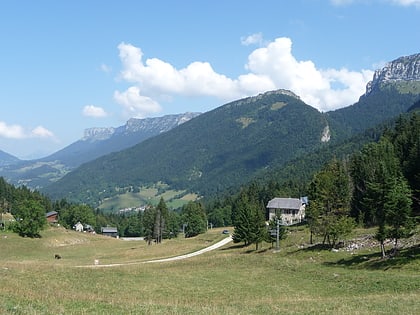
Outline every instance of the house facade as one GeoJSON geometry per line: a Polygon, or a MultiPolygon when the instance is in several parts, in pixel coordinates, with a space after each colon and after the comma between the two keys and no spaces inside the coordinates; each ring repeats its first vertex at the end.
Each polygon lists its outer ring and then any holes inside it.
{"type": "Polygon", "coordinates": [[[268,212],[268,216],[269,220],[273,219],[277,216],[281,221],[281,225],[290,225],[297,224],[303,221],[305,217],[305,210],[307,202],[306,196],[301,198],[275,198],[269,201],[267,205],[268,212]]]}

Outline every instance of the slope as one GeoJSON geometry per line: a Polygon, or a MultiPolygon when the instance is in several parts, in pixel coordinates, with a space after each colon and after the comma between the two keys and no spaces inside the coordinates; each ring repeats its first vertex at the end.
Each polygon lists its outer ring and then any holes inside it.
{"type": "Polygon", "coordinates": [[[203,114],[167,132],[126,150],[108,155],[83,165],[57,182],[47,187],[43,191],[55,198],[65,197],[71,200],[87,202],[96,205],[105,197],[132,186],[137,187],[161,181],[169,184],[172,188],[185,189],[204,195],[224,190],[230,187],[235,187],[249,180],[257,172],[274,164],[282,164],[321,145],[321,138],[326,127],[326,123],[324,115],[302,101],[289,91],[279,90],[229,103],[214,110],[203,114]]]}

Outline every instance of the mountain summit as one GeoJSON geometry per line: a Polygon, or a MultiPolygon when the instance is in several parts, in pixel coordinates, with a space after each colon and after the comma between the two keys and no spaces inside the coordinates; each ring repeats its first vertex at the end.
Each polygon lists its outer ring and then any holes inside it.
{"type": "Polygon", "coordinates": [[[412,55],[401,57],[393,61],[388,63],[381,69],[376,70],[374,74],[373,80],[368,83],[366,89],[366,95],[370,94],[372,91],[376,90],[381,87],[385,84],[390,83],[401,81],[420,81],[420,53],[412,55]]]}

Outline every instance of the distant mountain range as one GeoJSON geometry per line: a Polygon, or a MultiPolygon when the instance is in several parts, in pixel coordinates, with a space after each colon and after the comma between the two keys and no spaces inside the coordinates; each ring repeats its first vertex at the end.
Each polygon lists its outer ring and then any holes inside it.
{"type": "Polygon", "coordinates": [[[6,153],[0,151],[0,175],[7,179],[9,182],[18,185],[26,185],[32,188],[41,188],[57,180],[82,164],[112,152],[117,152],[132,146],[158,134],[163,133],[199,115],[201,113],[183,113],[185,114],[167,115],[162,117],[139,119],[132,118],[124,125],[116,128],[112,127],[106,128],[90,128],[85,130],[83,138],[73,143],[59,151],[44,158],[33,160],[23,161],[6,153]]]}
{"type": "MultiPolygon", "coordinates": [[[[235,189],[257,177],[273,177],[277,174],[291,178],[300,171],[299,160],[316,153],[318,157],[333,147],[340,151],[339,144],[346,143],[346,149],[341,150],[348,154],[360,145],[350,145],[350,141],[369,141],[362,137],[352,138],[378,125],[387,122],[408,111],[420,98],[420,54],[396,59],[377,71],[358,102],[342,109],[323,113],[304,103],[297,95],[285,90],[272,91],[232,102],[200,115],[191,113],[184,123],[174,123],[163,131],[159,129],[163,121],[154,121],[153,135],[147,136],[139,141],[140,137],[122,136],[130,121],[122,128],[88,129],[84,138],[47,158],[35,161],[40,166],[32,169],[40,172],[34,174],[26,170],[26,179],[21,178],[17,181],[41,187],[43,192],[54,198],[66,198],[71,201],[84,202],[97,206],[105,199],[121,193],[156,183],[166,183],[170,188],[197,193],[202,196],[214,195],[231,189],[235,189]],[[127,143],[124,148],[118,147],[117,143],[127,143]],[[48,163],[55,163],[53,173],[48,163]],[[46,174],[56,174],[43,181],[46,174]],[[289,174],[285,175],[277,170],[287,170],[289,174]]],[[[310,162],[313,170],[321,165],[323,158],[313,158],[310,162]]],[[[3,166],[1,174],[14,168],[3,166]]],[[[19,174],[19,168],[15,168],[15,174],[19,174]]]]}

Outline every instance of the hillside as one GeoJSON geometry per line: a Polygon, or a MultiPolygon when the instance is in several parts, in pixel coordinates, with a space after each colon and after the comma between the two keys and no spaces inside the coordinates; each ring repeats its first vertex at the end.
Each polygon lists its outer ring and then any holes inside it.
{"type": "Polygon", "coordinates": [[[274,164],[281,164],[322,145],[322,137],[327,129],[327,124],[324,115],[312,107],[304,103],[295,95],[288,91],[279,90],[235,101],[203,114],[166,133],[145,141],[129,149],[100,158],[92,162],[85,164],[56,183],[43,190],[55,198],[64,197],[81,201],[98,202],[104,196],[108,196],[118,187],[136,187],[162,181],[177,189],[187,189],[203,195],[220,191],[249,181],[255,173],[274,164]]]}
{"type": "Polygon", "coordinates": [[[82,164],[113,152],[117,152],[128,148],[156,135],[163,133],[199,115],[199,113],[183,113],[185,114],[169,115],[159,117],[140,119],[131,118],[125,125],[116,128],[112,127],[104,128],[90,128],[85,130],[83,138],[56,152],[47,157],[35,160],[24,161],[7,159],[7,156],[0,155],[0,176],[6,177],[9,182],[18,185],[25,185],[29,187],[39,189],[59,179],[82,164]]]}
{"type": "Polygon", "coordinates": [[[0,151],[0,167],[15,164],[17,163],[21,160],[16,157],[12,155],[1,150],[0,151]]]}

